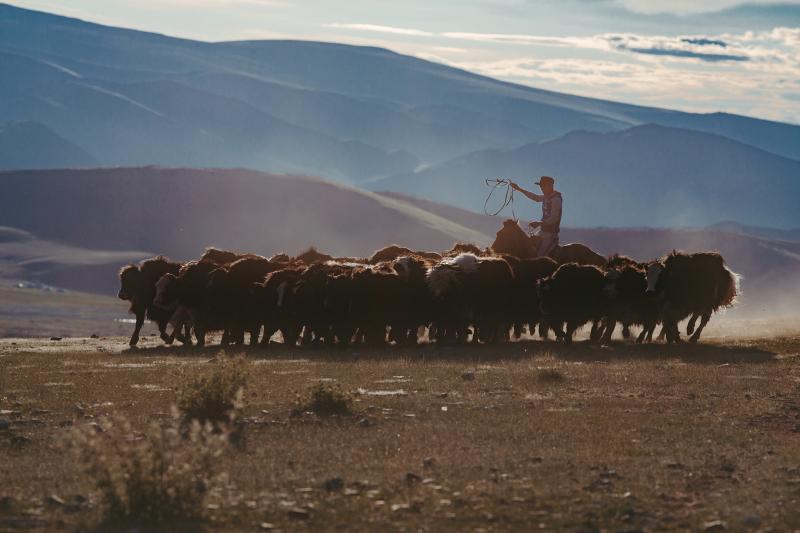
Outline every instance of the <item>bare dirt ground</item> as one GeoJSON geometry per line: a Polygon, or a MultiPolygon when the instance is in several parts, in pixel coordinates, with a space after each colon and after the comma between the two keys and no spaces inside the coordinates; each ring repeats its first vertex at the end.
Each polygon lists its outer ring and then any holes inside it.
{"type": "MultiPolygon", "coordinates": [[[[318,349],[227,350],[225,355],[247,355],[243,440],[219,460],[231,480],[225,498],[208,500],[209,530],[240,531],[281,530],[514,531],[637,531],[688,530],[791,531],[800,529],[800,322],[718,321],[701,346],[635,346],[620,341],[603,348],[580,341],[573,346],[529,341],[497,346],[318,349]],[[353,416],[325,418],[295,412],[300,399],[320,380],[353,392],[353,416]],[[341,477],[342,490],[326,490],[325,482],[341,477]]],[[[164,348],[156,338],[144,337],[141,349],[130,351],[123,336],[106,338],[0,339],[0,530],[67,530],[91,527],[101,504],[91,484],[63,448],[72,428],[97,422],[107,415],[125,414],[137,429],[167,416],[181,375],[217,365],[222,350],[164,348]]]]}

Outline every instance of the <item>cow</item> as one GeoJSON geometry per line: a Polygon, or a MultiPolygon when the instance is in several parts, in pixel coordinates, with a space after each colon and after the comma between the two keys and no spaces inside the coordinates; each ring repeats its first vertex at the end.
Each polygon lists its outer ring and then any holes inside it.
{"type": "Polygon", "coordinates": [[[261,342],[263,346],[268,345],[273,334],[277,331],[281,332],[285,347],[295,346],[302,330],[302,325],[297,308],[295,296],[295,286],[306,267],[291,267],[277,270],[266,275],[264,281],[252,283],[253,304],[256,308],[259,322],[263,324],[264,332],[261,342]]]}
{"type": "Polygon", "coordinates": [[[415,251],[405,247],[394,244],[380,249],[373,253],[370,257],[367,262],[374,265],[380,263],[393,261],[401,257],[413,257],[435,261],[441,259],[441,255],[435,252],[419,251],[415,251]]]}
{"type": "Polygon", "coordinates": [[[626,332],[630,325],[639,325],[643,327],[643,332],[652,332],[658,320],[659,309],[657,303],[646,294],[647,284],[646,271],[633,261],[622,267],[606,270],[606,278],[610,283],[606,288],[605,294],[608,298],[603,328],[599,334],[604,345],[609,343],[617,322],[623,323],[623,338],[629,338],[626,332]]]}
{"type": "Polygon", "coordinates": [[[223,330],[223,338],[227,340],[228,334],[226,328],[230,318],[225,316],[222,310],[212,305],[208,287],[209,275],[219,268],[215,263],[200,261],[192,261],[183,265],[177,273],[165,273],[157,282],[154,304],[160,307],[167,308],[179,305],[189,317],[187,321],[193,325],[198,346],[202,348],[205,344],[206,333],[215,330],[223,330]]]}
{"type": "Polygon", "coordinates": [[[547,257],[540,258],[522,259],[509,255],[502,256],[511,267],[514,277],[514,286],[508,306],[512,322],[514,326],[514,338],[520,338],[523,328],[527,327],[532,336],[537,325],[539,325],[539,334],[542,339],[547,338],[548,327],[541,319],[541,313],[539,299],[537,291],[537,281],[553,274],[559,265],[552,259],[547,257]]]}
{"type": "Polygon", "coordinates": [[[501,257],[480,257],[477,262],[477,269],[473,272],[467,274],[464,286],[469,299],[469,304],[472,308],[473,322],[475,330],[474,339],[484,343],[491,343],[507,339],[513,320],[507,304],[515,297],[515,280],[513,271],[508,261],[501,257]]]}
{"type": "Polygon", "coordinates": [[[599,323],[607,313],[609,292],[613,285],[599,268],[593,265],[580,265],[576,263],[568,263],[560,266],[550,277],[540,280],[538,284],[538,292],[543,316],[549,326],[555,330],[557,337],[562,339],[567,343],[571,343],[575,330],[589,322],[599,323]]]}
{"type": "Polygon", "coordinates": [[[156,284],[163,275],[168,273],[175,274],[179,271],[181,264],[170,260],[162,256],[158,256],[144,261],[139,265],[132,264],[122,268],[119,273],[121,287],[118,293],[120,299],[130,301],[130,312],[134,314],[136,318],[134,330],[129,342],[132,348],[138,344],[140,332],[146,317],[157,324],[161,338],[166,344],[171,344],[177,333],[178,339],[185,342],[185,338],[180,333],[180,327],[169,336],[166,332],[166,327],[175,311],[175,306],[164,308],[154,305],[154,301],[156,294],[156,284]]]}
{"type": "MultiPolygon", "coordinates": [[[[539,249],[540,237],[527,235],[515,220],[508,219],[504,221],[503,226],[496,234],[496,238],[490,248],[496,254],[506,254],[515,256],[522,259],[527,258],[535,258],[539,249]]],[[[583,244],[577,243],[572,243],[555,247],[548,255],[560,264],[573,262],[583,265],[594,265],[602,268],[606,264],[606,259],[583,244]]]]}
{"type": "Polygon", "coordinates": [[[218,249],[213,247],[208,247],[197,261],[209,263],[221,266],[232,263],[233,262],[244,257],[251,255],[252,254],[246,254],[218,249]]]}
{"type": "Polygon", "coordinates": [[[333,260],[333,256],[319,252],[316,248],[312,246],[294,258],[296,262],[308,266],[333,260]]]}
{"type": "Polygon", "coordinates": [[[486,251],[471,243],[456,242],[452,248],[446,251],[442,252],[441,256],[453,258],[461,254],[472,254],[476,256],[486,255],[486,251]]]}
{"type": "Polygon", "coordinates": [[[400,256],[390,264],[402,281],[404,286],[403,290],[394,304],[400,309],[399,317],[391,326],[390,339],[398,344],[415,343],[419,340],[418,332],[430,323],[432,302],[426,282],[426,275],[427,269],[435,264],[433,261],[424,259],[417,256],[400,256]]]}
{"type": "Polygon", "coordinates": [[[467,275],[477,271],[478,263],[478,256],[470,253],[464,253],[452,258],[446,258],[429,268],[426,274],[426,282],[431,300],[432,321],[429,335],[438,342],[467,342],[469,333],[469,326],[474,318],[470,301],[465,286],[467,275]]]}
{"type": "MultiPolygon", "coordinates": [[[[739,276],[728,269],[721,255],[714,252],[688,254],[674,251],[666,257],[649,264],[646,274],[647,282],[646,292],[660,301],[662,318],[666,334],[667,342],[681,342],[678,323],[685,318],[696,315],[700,318],[700,324],[690,337],[690,342],[696,343],[709,320],[712,313],[723,307],[733,306],[739,291],[739,276]]],[[[690,322],[690,327],[694,328],[695,317],[690,322]]]]}
{"type": "Polygon", "coordinates": [[[209,303],[220,313],[228,318],[227,330],[231,333],[231,341],[237,344],[244,344],[244,332],[250,332],[250,346],[257,345],[261,324],[258,311],[253,300],[251,290],[253,283],[260,282],[271,272],[284,268],[286,264],[273,262],[261,256],[251,255],[235,261],[229,265],[221,267],[210,273],[208,280],[208,291],[209,303]]]}

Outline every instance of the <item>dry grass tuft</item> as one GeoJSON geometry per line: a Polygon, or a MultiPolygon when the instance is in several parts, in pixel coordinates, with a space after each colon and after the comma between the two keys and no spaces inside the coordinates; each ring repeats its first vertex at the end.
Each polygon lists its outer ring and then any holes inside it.
{"type": "Polygon", "coordinates": [[[552,384],[564,382],[566,380],[566,376],[558,370],[550,368],[537,368],[537,378],[539,382],[552,384]]]}
{"type": "Polygon", "coordinates": [[[244,387],[246,383],[246,361],[242,358],[223,358],[215,366],[211,372],[206,372],[199,375],[184,375],[178,393],[178,406],[184,415],[187,421],[197,420],[202,423],[209,422],[216,424],[225,423],[233,423],[243,407],[244,387]]]}
{"type": "Polygon", "coordinates": [[[100,494],[102,502],[102,524],[107,527],[138,527],[159,526],[197,523],[204,519],[204,500],[210,489],[221,481],[222,476],[214,474],[220,457],[227,444],[228,436],[208,424],[202,425],[195,420],[185,432],[177,409],[173,408],[173,417],[163,426],[153,422],[143,434],[135,432],[126,418],[120,416],[102,423],[99,431],[95,425],[74,429],[70,444],[88,481],[100,494]]]}
{"type": "Polygon", "coordinates": [[[352,396],[347,392],[343,391],[339,385],[333,386],[320,382],[310,389],[308,403],[302,406],[300,410],[313,412],[319,416],[330,416],[334,415],[345,416],[352,414],[352,396]]]}

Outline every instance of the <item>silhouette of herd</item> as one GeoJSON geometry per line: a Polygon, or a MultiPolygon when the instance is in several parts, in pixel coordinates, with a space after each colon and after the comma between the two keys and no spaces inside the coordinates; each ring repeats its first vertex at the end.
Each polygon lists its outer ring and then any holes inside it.
{"type": "Polygon", "coordinates": [[[156,323],[165,343],[205,344],[207,332],[222,332],[222,345],[246,343],[268,345],[278,331],[285,345],[415,344],[425,337],[438,343],[494,343],[520,338],[526,331],[547,340],[551,330],[557,338],[569,344],[578,328],[592,323],[590,340],[608,344],[618,323],[627,339],[632,325],[642,328],[636,342],[650,342],[658,323],[667,342],[680,342],[679,322],[689,317],[687,333],[695,343],[714,311],[733,304],[738,290],[738,277],[728,269],[719,253],[673,253],[643,264],[621,255],[604,258],[582,244],[568,244],[554,249],[550,257],[535,258],[536,237],[527,236],[515,221],[506,221],[490,249],[460,243],[444,253],[416,251],[393,244],[376,252],[369,258],[332,257],[312,249],[293,258],[281,253],[269,258],[208,248],[198,260],[178,264],[160,256],[121,268],[119,298],[130,301],[137,322],[129,345],[136,346],[145,317],[156,323]]]}

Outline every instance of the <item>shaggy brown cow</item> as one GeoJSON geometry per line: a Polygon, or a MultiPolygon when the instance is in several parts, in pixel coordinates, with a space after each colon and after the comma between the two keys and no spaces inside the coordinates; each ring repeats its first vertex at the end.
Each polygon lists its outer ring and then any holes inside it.
{"type": "Polygon", "coordinates": [[[537,287],[538,281],[552,275],[559,266],[552,258],[521,259],[508,255],[503,257],[511,266],[514,276],[514,287],[512,291],[512,297],[508,305],[510,317],[514,325],[514,332],[515,338],[519,338],[525,326],[532,336],[538,323],[539,326],[539,334],[542,339],[546,338],[548,329],[546,325],[541,319],[541,313],[537,287]]]}
{"type": "MultiPolygon", "coordinates": [[[[225,330],[229,318],[223,315],[220,310],[211,305],[208,287],[209,275],[219,268],[214,264],[209,262],[193,261],[182,266],[176,275],[172,273],[165,274],[158,280],[155,300],[155,304],[162,307],[178,306],[184,309],[189,317],[189,322],[193,325],[198,346],[204,346],[206,333],[215,330],[225,330]]],[[[222,337],[227,338],[227,331],[222,337]]]]}
{"type": "Polygon", "coordinates": [[[739,277],[727,268],[721,255],[717,253],[700,253],[688,254],[680,252],[673,252],[664,259],[651,263],[647,270],[647,293],[656,296],[662,303],[661,313],[668,342],[680,342],[678,323],[685,318],[696,314],[702,319],[699,326],[690,337],[690,342],[697,342],[712,313],[722,307],[728,307],[734,304],[738,291],[739,277]]]}
{"type": "Polygon", "coordinates": [[[405,256],[397,258],[391,266],[401,279],[404,287],[395,304],[401,312],[397,321],[391,325],[390,340],[399,344],[419,342],[418,333],[421,328],[427,327],[431,320],[431,312],[432,302],[426,281],[426,274],[429,267],[433,266],[433,262],[416,257],[405,256]]]}
{"type": "Polygon", "coordinates": [[[221,267],[209,275],[208,284],[209,303],[214,307],[216,311],[227,317],[229,321],[226,328],[231,332],[231,341],[238,344],[244,344],[244,332],[250,332],[250,345],[255,345],[258,341],[261,323],[258,317],[258,310],[254,304],[250,288],[254,283],[263,281],[267,274],[286,267],[285,264],[272,262],[262,256],[249,256],[238,260],[225,267],[221,267]]]}
{"type": "Polygon", "coordinates": [[[412,257],[434,261],[441,259],[441,255],[435,252],[419,251],[414,251],[408,248],[397,245],[390,245],[374,252],[372,256],[368,260],[368,264],[375,264],[393,261],[401,257],[412,257]]]}
{"type": "Polygon", "coordinates": [[[470,300],[464,287],[467,275],[476,271],[478,259],[474,254],[461,254],[453,258],[446,258],[429,269],[426,275],[426,283],[430,294],[432,305],[431,309],[432,317],[430,332],[430,337],[438,342],[467,342],[469,333],[469,326],[473,320],[472,309],[470,305],[470,300]]]}
{"type": "Polygon", "coordinates": [[[264,332],[261,342],[262,345],[268,345],[271,337],[277,331],[281,332],[286,347],[295,346],[302,330],[302,324],[299,317],[295,296],[295,286],[305,268],[299,267],[297,268],[285,268],[268,274],[263,282],[254,283],[252,287],[253,300],[258,312],[259,321],[263,324],[264,332]]]}
{"type": "Polygon", "coordinates": [[[220,266],[229,264],[237,260],[245,257],[252,256],[252,254],[245,253],[245,254],[223,250],[212,247],[208,247],[199,259],[200,262],[208,262],[220,266]]]}
{"type": "Polygon", "coordinates": [[[538,288],[542,312],[549,326],[555,330],[558,337],[570,343],[577,328],[591,321],[598,323],[607,314],[609,291],[613,286],[600,269],[592,265],[579,265],[572,262],[559,267],[551,276],[540,281],[538,288]],[[566,323],[566,330],[562,329],[566,323]]]}
{"type": "MultiPolygon", "coordinates": [[[[491,247],[494,253],[512,255],[522,259],[537,257],[540,239],[538,236],[528,236],[515,220],[504,220],[502,228],[496,233],[496,238],[491,247]]],[[[605,265],[606,259],[581,243],[571,243],[561,246],[556,246],[548,255],[561,264],[572,262],[584,265],[593,265],[601,267],[605,265]]]]}
{"type": "Polygon", "coordinates": [[[440,255],[443,257],[455,257],[461,254],[472,254],[476,256],[486,255],[486,251],[481,249],[477,246],[473,244],[469,243],[464,243],[458,242],[449,250],[445,251],[440,255]]]}
{"type": "Polygon", "coordinates": [[[657,302],[646,294],[647,285],[646,272],[634,262],[629,262],[625,267],[606,270],[606,277],[611,283],[606,289],[608,304],[604,321],[604,329],[601,333],[603,345],[609,343],[617,322],[623,323],[623,338],[630,337],[626,332],[630,325],[643,325],[643,332],[652,331],[657,322],[659,310],[657,302]]]}
{"type": "Polygon", "coordinates": [[[136,318],[134,330],[129,342],[129,346],[136,346],[139,340],[140,332],[146,317],[157,324],[161,338],[165,343],[169,344],[173,343],[174,334],[178,335],[179,340],[185,342],[185,338],[180,333],[180,328],[171,335],[166,334],[166,327],[175,311],[175,306],[164,308],[153,305],[156,294],[156,284],[163,275],[168,273],[177,274],[181,266],[180,263],[173,262],[162,256],[158,256],[144,261],[139,265],[129,265],[121,269],[119,274],[121,286],[118,296],[120,299],[130,301],[130,312],[134,314],[136,318]]]}
{"type": "Polygon", "coordinates": [[[333,260],[332,256],[320,252],[313,247],[310,247],[309,249],[295,257],[295,261],[308,266],[333,260]]]}

